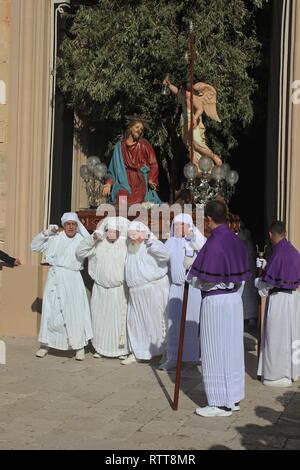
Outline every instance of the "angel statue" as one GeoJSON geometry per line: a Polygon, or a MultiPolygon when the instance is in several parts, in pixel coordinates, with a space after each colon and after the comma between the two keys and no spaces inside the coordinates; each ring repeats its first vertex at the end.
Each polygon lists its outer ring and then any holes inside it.
{"type": "MultiPolygon", "coordinates": [[[[216,91],[214,87],[203,82],[198,82],[193,85],[193,108],[192,119],[193,141],[195,161],[194,162],[197,166],[200,173],[199,161],[202,156],[207,156],[211,158],[217,166],[222,164],[221,158],[210,149],[206,144],[205,131],[205,127],[202,120],[202,116],[203,112],[210,118],[218,122],[221,122],[216,109],[216,91]]],[[[170,91],[177,96],[178,102],[182,106],[182,111],[180,119],[181,136],[185,145],[189,148],[190,144],[191,120],[190,98],[191,88],[189,83],[182,82],[179,88],[171,83],[168,74],[163,82],[164,85],[169,87],[170,91]]]]}

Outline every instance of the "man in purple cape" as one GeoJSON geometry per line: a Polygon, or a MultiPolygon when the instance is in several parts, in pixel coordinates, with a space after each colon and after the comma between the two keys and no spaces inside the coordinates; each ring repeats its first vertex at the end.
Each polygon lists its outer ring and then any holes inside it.
{"type": "Polygon", "coordinates": [[[227,217],[227,208],[221,201],[209,201],[206,206],[204,213],[208,229],[211,233],[206,243],[200,251],[188,275],[192,285],[201,289],[203,298],[201,306],[200,323],[201,356],[203,380],[208,406],[196,409],[196,414],[205,417],[231,416],[232,412],[240,410],[239,403],[244,397],[244,377],[245,373],[244,360],[243,329],[243,306],[241,296],[244,282],[250,275],[247,252],[243,242],[229,229],[226,223],[227,217]]]}
{"type": "Polygon", "coordinates": [[[300,284],[300,254],[296,249],[286,238],[286,231],[284,223],[280,221],[272,222],[269,231],[269,236],[274,249],[272,255],[266,266],[261,278],[257,278],[255,282],[261,296],[268,296],[267,300],[264,330],[257,374],[262,376],[264,385],[283,387],[288,387],[292,385],[292,380],[296,381],[300,376],[300,356],[299,352],[300,340],[300,293],[296,290],[300,284]]]}

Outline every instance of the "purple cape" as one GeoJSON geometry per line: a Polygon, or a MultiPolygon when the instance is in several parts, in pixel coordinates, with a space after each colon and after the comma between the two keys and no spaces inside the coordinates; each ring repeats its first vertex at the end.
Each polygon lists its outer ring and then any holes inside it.
{"type": "Polygon", "coordinates": [[[273,252],[271,257],[265,268],[262,279],[269,284],[282,289],[297,289],[300,284],[300,255],[296,248],[285,238],[280,241],[280,242],[273,246],[273,252]]]}
{"type": "Polygon", "coordinates": [[[205,282],[220,283],[239,283],[248,278],[251,274],[249,266],[247,251],[244,243],[229,229],[227,225],[223,224],[213,230],[211,235],[203,247],[199,252],[196,259],[193,264],[189,273],[188,278],[196,277],[205,282]]]}

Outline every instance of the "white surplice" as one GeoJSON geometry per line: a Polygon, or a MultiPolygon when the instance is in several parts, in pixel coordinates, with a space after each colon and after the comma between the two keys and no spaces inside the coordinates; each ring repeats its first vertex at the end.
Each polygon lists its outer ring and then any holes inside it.
{"type": "Polygon", "coordinates": [[[94,282],[91,301],[92,323],[94,336],[92,342],[95,349],[99,354],[110,357],[117,357],[129,353],[126,329],[128,294],[128,290],[125,284],[125,262],[127,251],[126,240],[123,236],[112,243],[106,239],[95,241],[92,236],[81,242],[77,249],[77,255],[83,257],[89,257],[89,273],[94,282]]]}
{"type": "Polygon", "coordinates": [[[264,379],[271,381],[286,378],[296,381],[300,378],[300,355],[299,351],[300,345],[300,292],[296,290],[288,292],[277,292],[269,294],[273,286],[257,279],[256,285],[262,296],[268,296],[266,304],[263,333],[258,369],[258,375],[262,375],[264,379]]]}
{"type": "Polygon", "coordinates": [[[35,237],[32,242],[31,247],[33,251],[43,252],[50,267],[44,293],[43,300],[41,324],[39,336],[39,341],[49,347],[62,350],[74,349],[75,350],[83,348],[93,336],[92,331],[90,310],[86,291],[82,277],[80,272],[83,268],[83,260],[76,257],[75,252],[78,245],[84,238],[78,233],[72,238],[67,237],[64,231],[54,234],[46,235],[42,232],[35,237]]]}
{"type": "Polygon", "coordinates": [[[169,280],[167,275],[169,255],[163,243],[157,240],[151,240],[150,246],[142,243],[137,253],[128,253],[125,272],[126,280],[129,290],[129,305],[127,327],[130,347],[137,359],[148,360],[155,356],[163,353],[165,348],[166,328],[166,309],[168,301],[169,289],[169,280]]]}
{"type": "MultiPolygon", "coordinates": [[[[189,241],[184,238],[172,237],[166,241],[165,246],[170,255],[170,276],[171,282],[167,312],[168,320],[167,347],[167,360],[173,361],[177,360],[178,349],[184,287],[186,272],[184,265],[184,261],[187,254],[190,254],[192,261],[198,252],[204,244],[207,239],[199,233],[199,237],[194,241],[189,241]]],[[[201,294],[201,290],[190,285],[189,290],[186,317],[184,340],[183,361],[199,361],[200,357],[200,332],[199,328],[200,322],[201,294]]]]}

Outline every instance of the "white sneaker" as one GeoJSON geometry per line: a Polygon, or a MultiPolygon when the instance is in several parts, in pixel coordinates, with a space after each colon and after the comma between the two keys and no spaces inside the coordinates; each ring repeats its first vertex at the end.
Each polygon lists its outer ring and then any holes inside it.
{"type": "Polygon", "coordinates": [[[77,349],[75,359],[81,361],[83,361],[85,358],[85,353],[84,348],[82,348],[78,350],[77,349]]]}
{"type": "Polygon", "coordinates": [[[292,386],[292,381],[289,379],[285,377],[278,380],[265,380],[264,379],[263,384],[267,386],[282,387],[288,387],[292,386]]]}
{"type": "Polygon", "coordinates": [[[211,406],[207,406],[202,408],[197,408],[195,411],[196,414],[203,417],[228,417],[232,415],[232,411],[226,411],[221,409],[217,407],[211,406]]]}
{"type": "Polygon", "coordinates": [[[158,369],[161,370],[172,370],[176,369],[177,365],[177,361],[171,360],[166,360],[163,364],[159,365],[158,369]]]}
{"type": "Polygon", "coordinates": [[[36,353],[36,357],[43,358],[48,354],[49,348],[43,347],[41,347],[36,353]]]}
{"type": "Polygon", "coordinates": [[[102,357],[99,353],[95,352],[93,355],[94,358],[98,359],[102,357]]]}
{"type": "Polygon", "coordinates": [[[137,362],[135,356],[132,354],[128,356],[125,360],[121,361],[122,366],[123,365],[127,365],[132,364],[137,362]]]}
{"type": "Polygon", "coordinates": [[[234,405],[234,407],[232,409],[233,412],[240,411],[240,405],[234,405]]]}

